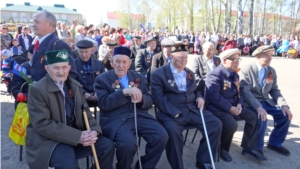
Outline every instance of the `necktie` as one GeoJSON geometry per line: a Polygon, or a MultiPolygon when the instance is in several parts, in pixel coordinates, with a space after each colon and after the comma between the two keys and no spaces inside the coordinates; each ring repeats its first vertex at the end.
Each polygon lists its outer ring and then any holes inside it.
{"type": "Polygon", "coordinates": [[[262,67],[259,73],[260,86],[263,87],[264,77],[265,73],[265,69],[266,68],[262,67]]]}
{"type": "Polygon", "coordinates": [[[39,46],[39,40],[37,40],[34,47],[34,52],[36,52],[39,46]]]}

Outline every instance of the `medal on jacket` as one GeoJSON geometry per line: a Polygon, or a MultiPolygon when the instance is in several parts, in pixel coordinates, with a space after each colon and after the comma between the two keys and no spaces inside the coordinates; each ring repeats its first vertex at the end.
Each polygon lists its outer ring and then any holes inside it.
{"type": "Polygon", "coordinates": [[[269,83],[273,83],[273,74],[274,73],[270,72],[268,78],[266,78],[266,82],[269,83]]]}
{"type": "Polygon", "coordinates": [[[175,80],[168,80],[168,82],[173,88],[175,84],[175,80]]]}

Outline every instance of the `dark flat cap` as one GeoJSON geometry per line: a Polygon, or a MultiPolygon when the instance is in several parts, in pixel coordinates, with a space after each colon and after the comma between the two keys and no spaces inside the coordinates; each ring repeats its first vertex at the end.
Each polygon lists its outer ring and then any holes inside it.
{"type": "Polygon", "coordinates": [[[144,42],[146,44],[151,41],[157,41],[157,39],[154,39],[156,38],[151,36],[147,38],[144,42]]]}
{"type": "Polygon", "coordinates": [[[134,39],[142,39],[142,37],[140,36],[133,36],[134,39]]]}
{"type": "Polygon", "coordinates": [[[175,43],[171,50],[171,53],[182,52],[188,52],[188,45],[185,43],[180,42],[182,41],[179,41],[175,42],[175,43]]]}
{"type": "Polygon", "coordinates": [[[274,51],[275,50],[273,46],[271,45],[265,45],[260,47],[259,47],[251,54],[254,56],[258,55],[262,53],[270,51],[274,51]]]}
{"type": "Polygon", "coordinates": [[[118,46],[120,47],[115,47],[114,50],[114,55],[125,55],[129,57],[130,57],[131,53],[131,51],[128,47],[118,46]]]}
{"type": "Polygon", "coordinates": [[[107,46],[117,46],[118,44],[114,41],[109,41],[108,43],[107,41],[107,46]]]}
{"type": "Polygon", "coordinates": [[[161,42],[161,46],[174,46],[175,44],[176,43],[172,40],[168,38],[164,38],[161,42]]]}
{"type": "Polygon", "coordinates": [[[88,40],[83,39],[85,40],[80,40],[80,41],[76,43],[76,46],[81,49],[93,48],[92,47],[94,46],[93,42],[92,42],[88,40]]]}

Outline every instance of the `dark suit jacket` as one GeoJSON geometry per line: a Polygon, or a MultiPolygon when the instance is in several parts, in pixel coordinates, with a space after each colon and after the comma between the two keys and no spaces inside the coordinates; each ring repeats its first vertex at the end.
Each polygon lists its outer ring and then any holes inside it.
{"type": "MultiPolygon", "coordinates": [[[[132,62],[130,67],[129,70],[135,70],[135,59],[137,55],[138,50],[137,49],[135,45],[130,47],[131,53],[130,58],[131,62],[132,62]]],[[[139,49],[146,49],[147,47],[148,46],[144,46],[146,45],[141,44],[139,49]]]]}
{"type": "Polygon", "coordinates": [[[147,74],[147,70],[151,67],[152,60],[154,55],[156,54],[154,52],[151,58],[149,58],[150,56],[148,51],[146,50],[148,49],[140,49],[140,51],[139,49],[136,57],[135,60],[135,71],[145,76],[147,74]]]}
{"type": "Polygon", "coordinates": [[[199,110],[196,104],[196,99],[202,96],[199,90],[195,90],[197,89],[196,81],[192,71],[187,68],[184,69],[187,73],[187,90],[186,92],[178,90],[174,77],[171,71],[170,63],[166,65],[159,68],[151,74],[151,87],[152,97],[154,102],[158,109],[157,118],[161,122],[169,120],[174,120],[180,122],[185,119],[189,112],[199,113],[199,110]],[[179,117],[175,118],[178,113],[179,117]],[[174,82],[172,86],[171,82],[174,82]]]}
{"type": "MultiPolygon", "coordinates": [[[[18,38],[19,46],[23,47],[22,48],[23,53],[26,49],[25,42],[23,36],[23,34],[20,34],[18,38]]],[[[27,34],[28,35],[26,35],[29,41],[28,43],[30,47],[30,45],[31,45],[33,40],[32,36],[27,34]]]]}
{"type": "Polygon", "coordinates": [[[163,53],[164,52],[161,52],[153,56],[151,66],[151,73],[152,73],[157,69],[160,67],[161,67],[167,64],[166,58],[165,57],[163,53]]]}
{"type": "Polygon", "coordinates": [[[68,75],[74,79],[76,79],[76,74],[77,72],[74,60],[71,54],[71,50],[68,44],[59,39],[55,34],[56,33],[52,33],[45,39],[42,42],[39,46],[36,52],[34,52],[32,62],[32,71],[31,69],[32,75],[32,80],[34,81],[38,81],[44,77],[47,73],[44,67],[46,64],[46,60],[45,53],[49,51],[56,50],[67,50],[70,57],[69,58],[69,64],[71,65],[71,69],[68,75]],[[56,41],[55,50],[53,45],[56,41]]]}
{"type": "Polygon", "coordinates": [[[212,112],[217,111],[230,112],[230,110],[231,106],[235,106],[240,103],[242,106],[243,104],[242,92],[238,92],[238,88],[235,82],[239,82],[239,75],[236,73],[231,74],[222,64],[216,68],[208,74],[205,81],[206,89],[205,95],[206,107],[208,110],[212,112]]]}
{"type": "MultiPolygon", "coordinates": [[[[207,68],[207,65],[203,57],[206,57],[202,55],[197,55],[197,58],[196,56],[193,62],[192,70],[195,75],[196,79],[197,83],[198,82],[206,77],[207,73],[207,69],[204,68],[207,68]]],[[[219,65],[221,62],[220,58],[215,56],[213,56],[213,62],[215,67],[219,66],[219,65]]]]}
{"type": "MultiPolygon", "coordinates": [[[[118,89],[113,86],[118,78],[113,69],[108,71],[97,76],[95,83],[96,91],[98,99],[98,106],[100,107],[100,111],[101,115],[100,118],[102,130],[104,135],[112,140],[114,140],[115,135],[120,126],[127,120],[125,119],[131,118],[134,110],[133,104],[131,101],[131,97],[123,95],[123,87],[118,89]]],[[[140,81],[139,84],[139,88],[143,94],[143,98],[141,103],[136,104],[137,115],[146,117],[151,119],[155,119],[151,116],[146,111],[152,107],[152,100],[148,92],[147,87],[145,83],[145,78],[141,75],[131,70],[127,71],[128,78],[128,82],[134,82],[136,85],[136,81],[139,77],[140,81]]]]}
{"type": "MultiPolygon", "coordinates": [[[[76,50],[72,50],[72,55],[74,59],[79,58],[79,56],[78,49],[74,49],[76,50]]],[[[96,58],[97,59],[96,55],[93,53],[91,55],[92,58],[96,58]]]]}
{"type": "Polygon", "coordinates": [[[252,108],[256,110],[259,107],[261,107],[261,103],[259,102],[263,101],[267,102],[269,105],[274,106],[279,105],[280,107],[287,104],[278,87],[277,82],[277,77],[275,69],[270,66],[267,66],[267,71],[266,69],[264,80],[265,78],[263,87],[260,86],[259,79],[259,74],[258,69],[255,62],[249,64],[243,68],[240,74],[241,78],[241,86],[242,86],[244,90],[243,91],[245,98],[245,105],[252,108]],[[267,82],[267,78],[272,78],[272,82],[267,82]],[[271,72],[272,73],[272,77],[270,77],[271,72]],[[270,94],[271,98],[269,96],[270,94]]]}
{"type": "Polygon", "coordinates": [[[87,76],[83,68],[82,62],[80,58],[81,57],[79,57],[75,59],[76,69],[77,67],[77,73],[76,80],[83,86],[82,89],[83,93],[87,92],[89,93],[93,93],[94,91],[94,83],[96,76],[100,75],[100,74],[105,72],[105,70],[103,62],[96,59],[92,57],[90,58],[91,60],[91,72],[93,72],[94,77],[95,78],[91,77],[91,81],[90,81],[86,78],[87,76]]]}

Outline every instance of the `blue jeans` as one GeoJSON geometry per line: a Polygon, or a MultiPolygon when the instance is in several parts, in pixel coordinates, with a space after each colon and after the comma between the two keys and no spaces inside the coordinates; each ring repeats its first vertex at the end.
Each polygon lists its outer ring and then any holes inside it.
{"type": "MultiPolygon", "coordinates": [[[[287,135],[290,123],[290,119],[289,121],[287,114],[285,117],[283,114],[281,109],[277,109],[277,107],[270,106],[267,102],[263,101],[261,103],[262,106],[266,111],[269,115],[273,116],[274,122],[275,122],[273,131],[272,131],[270,136],[269,139],[268,144],[274,147],[281,147],[283,142],[284,142],[287,135]]],[[[262,119],[258,119],[258,128],[259,126],[258,133],[258,150],[262,150],[264,146],[264,136],[267,126],[267,120],[265,121],[260,120],[262,119]]],[[[255,109],[249,108],[253,110],[255,109]]],[[[256,109],[255,112],[257,113],[256,109]]]]}

